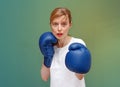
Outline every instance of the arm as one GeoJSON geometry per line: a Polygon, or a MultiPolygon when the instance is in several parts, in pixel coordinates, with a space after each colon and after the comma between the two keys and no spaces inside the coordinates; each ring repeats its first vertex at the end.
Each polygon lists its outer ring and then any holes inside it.
{"type": "Polygon", "coordinates": [[[73,72],[75,72],[76,77],[81,80],[82,80],[82,79],[84,76],[84,74],[88,73],[90,69],[91,65],[91,55],[89,51],[83,44],[78,43],[74,43],[70,45],[68,53],[66,55],[65,64],[68,69],[73,72]]]}
{"type": "Polygon", "coordinates": [[[51,32],[46,32],[42,34],[39,39],[39,46],[40,50],[44,57],[44,59],[41,69],[41,74],[42,80],[47,81],[50,75],[50,68],[52,61],[54,53],[53,43],[54,45],[57,41],[57,40],[51,32]]]}
{"type": "Polygon", "coordinates": [[[43,63],[41,69],[41,74],[42,80],[47,81],[50,75],[50,68],[47,68],[43,63]]]}
{"type": "Polygon", "coordinates": [[[82,80],[84,76],[84,74],[81,74],[75,73],[76,77],[80,80],[82,80]]]}

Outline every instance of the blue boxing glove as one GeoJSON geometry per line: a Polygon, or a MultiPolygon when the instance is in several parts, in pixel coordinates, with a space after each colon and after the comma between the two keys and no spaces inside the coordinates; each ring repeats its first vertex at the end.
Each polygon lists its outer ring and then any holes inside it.
{"type": "Polygon", "coordinates": [[[84,74],[88,72],[89,72],[91,65],[91,56],[90,52],[83,44],[79,43],[72,43],[69,47],[69,51],[66,55],[65,62],[66,67],[71,71],[77,73],[84,74]]]}
{"type": "Polygon", "coordinates": [[[54,53],[54,49],[53,46],[56,42],[57,44],[57,40],[54,35],[50,32],[46,32],[44,33],[40,36],[39,43],[39,47],[41,51],[41,52],[44,56],[44,65],[49,68],[51,65],[54,53]]]}

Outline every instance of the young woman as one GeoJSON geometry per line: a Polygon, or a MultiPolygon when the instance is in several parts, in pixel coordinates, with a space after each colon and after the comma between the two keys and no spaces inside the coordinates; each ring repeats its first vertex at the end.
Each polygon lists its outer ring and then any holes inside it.
{"type": "Polygon", "coordinates": [[[50,76],[50,87],[85,87],[85,85],[84,74],[76,73],[71,71],[66,67],[65,62],[65,57],[68,51],[68,49],[71,43],[77,42],[82,44],[85,45],[84,41],[81,39],[76,38],[71,36],[69,36],[69,31],[72,25],[72,19],[71,15],[70,10],[69,10],[66,8],[58,7],[60,8],[55,8],[52,12],[50,17],[50,21],[51,31],[53,35],[57,38],[57,42],[54,46],[54,54],[52,60],[51,66],[50,67],[46,67],[43,63],[42,65],[41,72],[41,76],[44,81],[47,81],[50,76]]]}

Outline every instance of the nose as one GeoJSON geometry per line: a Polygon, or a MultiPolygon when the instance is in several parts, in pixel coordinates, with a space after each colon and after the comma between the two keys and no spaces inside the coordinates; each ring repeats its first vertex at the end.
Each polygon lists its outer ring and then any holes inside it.
{"type": "Polygon", "coordinates": [[[59,31],[63,30],[62,29],[61,25],[59,23],[58,30],[59,31]]]}

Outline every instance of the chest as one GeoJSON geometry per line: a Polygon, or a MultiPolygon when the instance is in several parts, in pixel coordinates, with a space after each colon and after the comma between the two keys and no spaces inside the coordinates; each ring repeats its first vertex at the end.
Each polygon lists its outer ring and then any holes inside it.
{"type": "Polygon", "coordinates": [[[64,68],[65,66],[65,57],[68,51],[68,47],[63,48],[61,49],[62,48],[58,49],[55,49],[55,52],[53,58],[52,64],[52,68],[64,68]]]}

